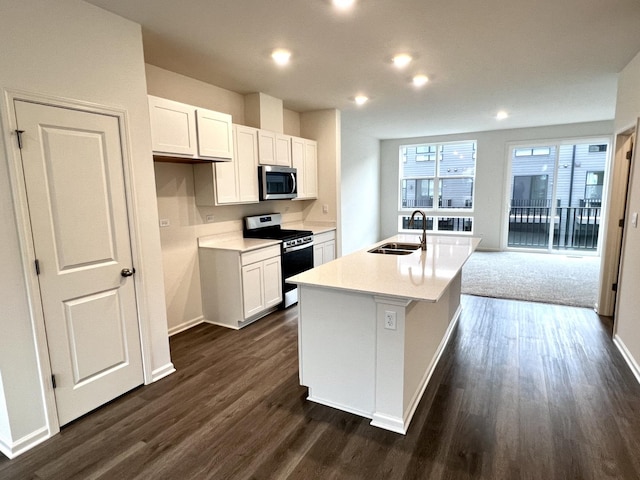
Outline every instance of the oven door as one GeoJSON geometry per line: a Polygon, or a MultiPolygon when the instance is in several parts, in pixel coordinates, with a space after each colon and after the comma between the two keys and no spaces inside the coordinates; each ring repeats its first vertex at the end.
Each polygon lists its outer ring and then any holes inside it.
{"type": "Polygon", "coordinates": [[[284,309],[297,301],[297,285],[286,283],[286,279],[297,274],[313,268],[313,243],[306,244],[284,249],[282,255],[283,289],[283,295],[284,299],[283,303],[284,309]]]}

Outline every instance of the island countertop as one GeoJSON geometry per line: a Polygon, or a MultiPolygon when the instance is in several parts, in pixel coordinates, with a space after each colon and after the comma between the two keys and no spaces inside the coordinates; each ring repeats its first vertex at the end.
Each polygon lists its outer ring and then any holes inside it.
{"type": "Polygon", "coordinates": [[[419,243],[418,235],[399,234],[355,252],[294,276],[287,279],[290,283],[351,291],[384,296],[392,296],[421,301],[437,302],[482,239],[475,237],[459,237],[439,235],[427,235],[427,250],[423,251],[419,249],[407,255],[389,255],[370,253],[369,250],[388,242],[419,243]]]}

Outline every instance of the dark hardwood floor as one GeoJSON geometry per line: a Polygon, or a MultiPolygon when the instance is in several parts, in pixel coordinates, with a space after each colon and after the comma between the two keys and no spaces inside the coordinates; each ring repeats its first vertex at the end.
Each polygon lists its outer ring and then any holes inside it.
{"type": "Polygon", "coordinates": [[[178,372],[152,385],[141,387],[67,426],[47,442],[11,461],[0,455],[0,479],[388,479],[640,479],[640,386],[611,341],[611,322],[587,309],[464,296],[461,320],[418,409],[406,437],[369,426],[369,420],[306,401],[306,389],[298,385],[297,350],[297,307],[276,313],[238,332],[204,324],[171,338],[172,357],[178,372]]]}

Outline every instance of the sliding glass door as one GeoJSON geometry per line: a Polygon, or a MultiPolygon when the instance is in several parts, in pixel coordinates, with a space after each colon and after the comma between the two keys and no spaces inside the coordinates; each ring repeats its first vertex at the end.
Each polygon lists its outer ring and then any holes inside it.
{"type": "Polygon", "coordinates": [[[560,142],[541,145],[520,145],[512,147],[510,152],[511,172],[509,190],[508,230],[507,247],[512,248],[547,250],[572,250],[597,251],[602,209],[604,181],[608,161],[609,139],[592,139],[587,141],[560,142]]]}

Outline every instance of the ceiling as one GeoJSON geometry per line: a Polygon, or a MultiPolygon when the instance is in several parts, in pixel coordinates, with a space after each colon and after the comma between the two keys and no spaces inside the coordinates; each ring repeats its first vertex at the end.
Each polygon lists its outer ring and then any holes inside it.
{"type": "Polygon", "coordinates": [[[142,25],[145,62],[240,93],[262,92],[283,100],[285,107],[300,112],[329,108],[341,109],[343,127],[382,139],[526,127],[614,119],[617,74],[640,50],[640,0],[359,0],[351,11],[338,13],[327,0],[99,0],[87,1],[142,25]],[[270,57],[271,50],[282,46],[293,51],[290,65],[277,68],[270,57]],[[408,51],[415,60],[402,72],[391,64],[392,55],[408,51]],[[431,81],[421,89],[414,88],[409,80],[415,72],[427,74],[431,81]],[[356,106],[352,98],[362,92],[372,99],[363,106],[356,106]],[[498,122],[494,116],[502,108],[511,116],[498,122]]]}

